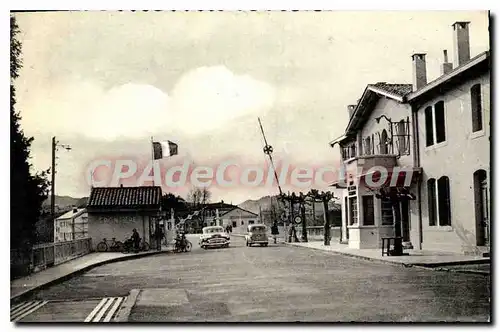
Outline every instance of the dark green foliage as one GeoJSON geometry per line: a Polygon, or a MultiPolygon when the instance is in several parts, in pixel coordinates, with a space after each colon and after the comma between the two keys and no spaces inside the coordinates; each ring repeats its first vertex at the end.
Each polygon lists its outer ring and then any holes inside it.
{"type": "Polygon", "coordinates": [[[176,196],[171,193],[167,193],[169,194],[165,194],[162,198],[162,211],[166,211],[168,215],[170,213],[170,209],[173,208],[175,212],[181,211],[187,209],[187,205],[185,200],[181,197],[180,196],[176,196]]]}
{"type": "Polygon", "coordinates": [[[43,201],[47,198],[49,182],[47,180],[48,170],[40,173],[31,174],[30,153],[30,148],[34,138],[26,136],[20,126],[21,115],[15,109],[16,102],[14,81],[19,75],[19,71],[22,66],[21,53],[21,42],[17,39],[20,31],[14,16],[11,16],[10,20],[11,26],[11,36],[10,61],[11,79],[10,90],[11,94],[10,117],[11,115],[10,128],[11,143],[10,156],[11,186],[10,190],[11,200],[11,249],[23,249],[27,252],[36,239],[35,225],[40,216],[43,201]]]}

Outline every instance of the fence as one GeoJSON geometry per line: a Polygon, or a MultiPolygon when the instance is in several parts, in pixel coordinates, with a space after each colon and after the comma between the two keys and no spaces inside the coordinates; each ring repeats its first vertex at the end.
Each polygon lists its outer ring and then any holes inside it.
{"type": "Polygon", "coordinates": [[[15,277],[39,271],[52,266],[57,265],[72,259],[86,254],[91,251],[91,238],[85,238],[72,241],[53,243],[46,243],[33,246],[30,254],[16,250],[11,250],[11,274],[15,277]]]}

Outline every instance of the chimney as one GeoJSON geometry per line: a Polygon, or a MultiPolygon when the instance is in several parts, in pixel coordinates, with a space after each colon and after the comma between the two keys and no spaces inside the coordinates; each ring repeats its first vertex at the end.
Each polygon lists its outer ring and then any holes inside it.
{"type": "Polygon", "coordinates": [[[465,63],[470,60],[469,30],[469,22],[456,22],[452,25],[453,27],[453,38],[454,52],[455,58],[454,56],[453,64],[455,68],[465,63]]]}
{"type": "Polygon", "coordinates": [[[347,106],[349,115],[349,119],[351,118],[354,111],[357,105],[349,105],[347,106]]]}
{"type": "Polygon", "coordinates": [[[417,53],[412,55],[413,69],[413,91],[415,91],[421,88],[427,84],[426,70],[426,66],[425,55],[427,54],[421,53],[417,53]]]}
{"type": "Polygon", "coordinates": [[[442,66],[442,70],[441,74],[444,75],[452,71],[453,67],[452,63],[449,63],[448,61],[448,57],[447,50],[443,50],[444,58],[444,60],[442,66]]]}

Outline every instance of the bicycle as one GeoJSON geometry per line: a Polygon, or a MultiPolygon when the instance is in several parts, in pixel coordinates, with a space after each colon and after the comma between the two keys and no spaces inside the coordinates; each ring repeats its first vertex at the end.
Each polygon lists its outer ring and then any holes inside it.
{"type": "Polygon", "coordinates": [[[116,241],[116,238],[112,238],[111,244],[109,245],[108,246],[108,241],[105,237],[102,242],[98,243],[97,247],[97,251],[100,252],[112,251],[113,252],[122,252],[124,249],[124,244],[120,241],[116,241]]]}
{"type": "Polygon", "coordinates": [[[148,242],[142,240],[140,243],[139,248],[140,251],[148,251],[150,250],[150,246],[148,242]]]}
{"type": "Polygon", "coordinates": [[[176,241],[174,245],[174,252],[178,253],[179,252],[190,252],[192,248],[192,244],[189,240],[185,239],[184,240],[185,242],[183,246],[178,238],[176,241]]]}

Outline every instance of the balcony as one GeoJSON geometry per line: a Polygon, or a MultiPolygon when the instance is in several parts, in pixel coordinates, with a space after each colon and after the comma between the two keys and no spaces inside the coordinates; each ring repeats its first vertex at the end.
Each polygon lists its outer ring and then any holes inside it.
{"type": "Polygon", "coordinates": [[[344,163],[346,167],[346,170],[350,170],[352,168],[356,169],[359,167],[363,167],[363,169],[369,169],[373,167],[378,166],[384,167],[388,169],[392,169],[393,167],[397,166],[397,155],[387,154],[378,154],[376,155],[366,155],[358,156],[345,160],[344,163]]]}

